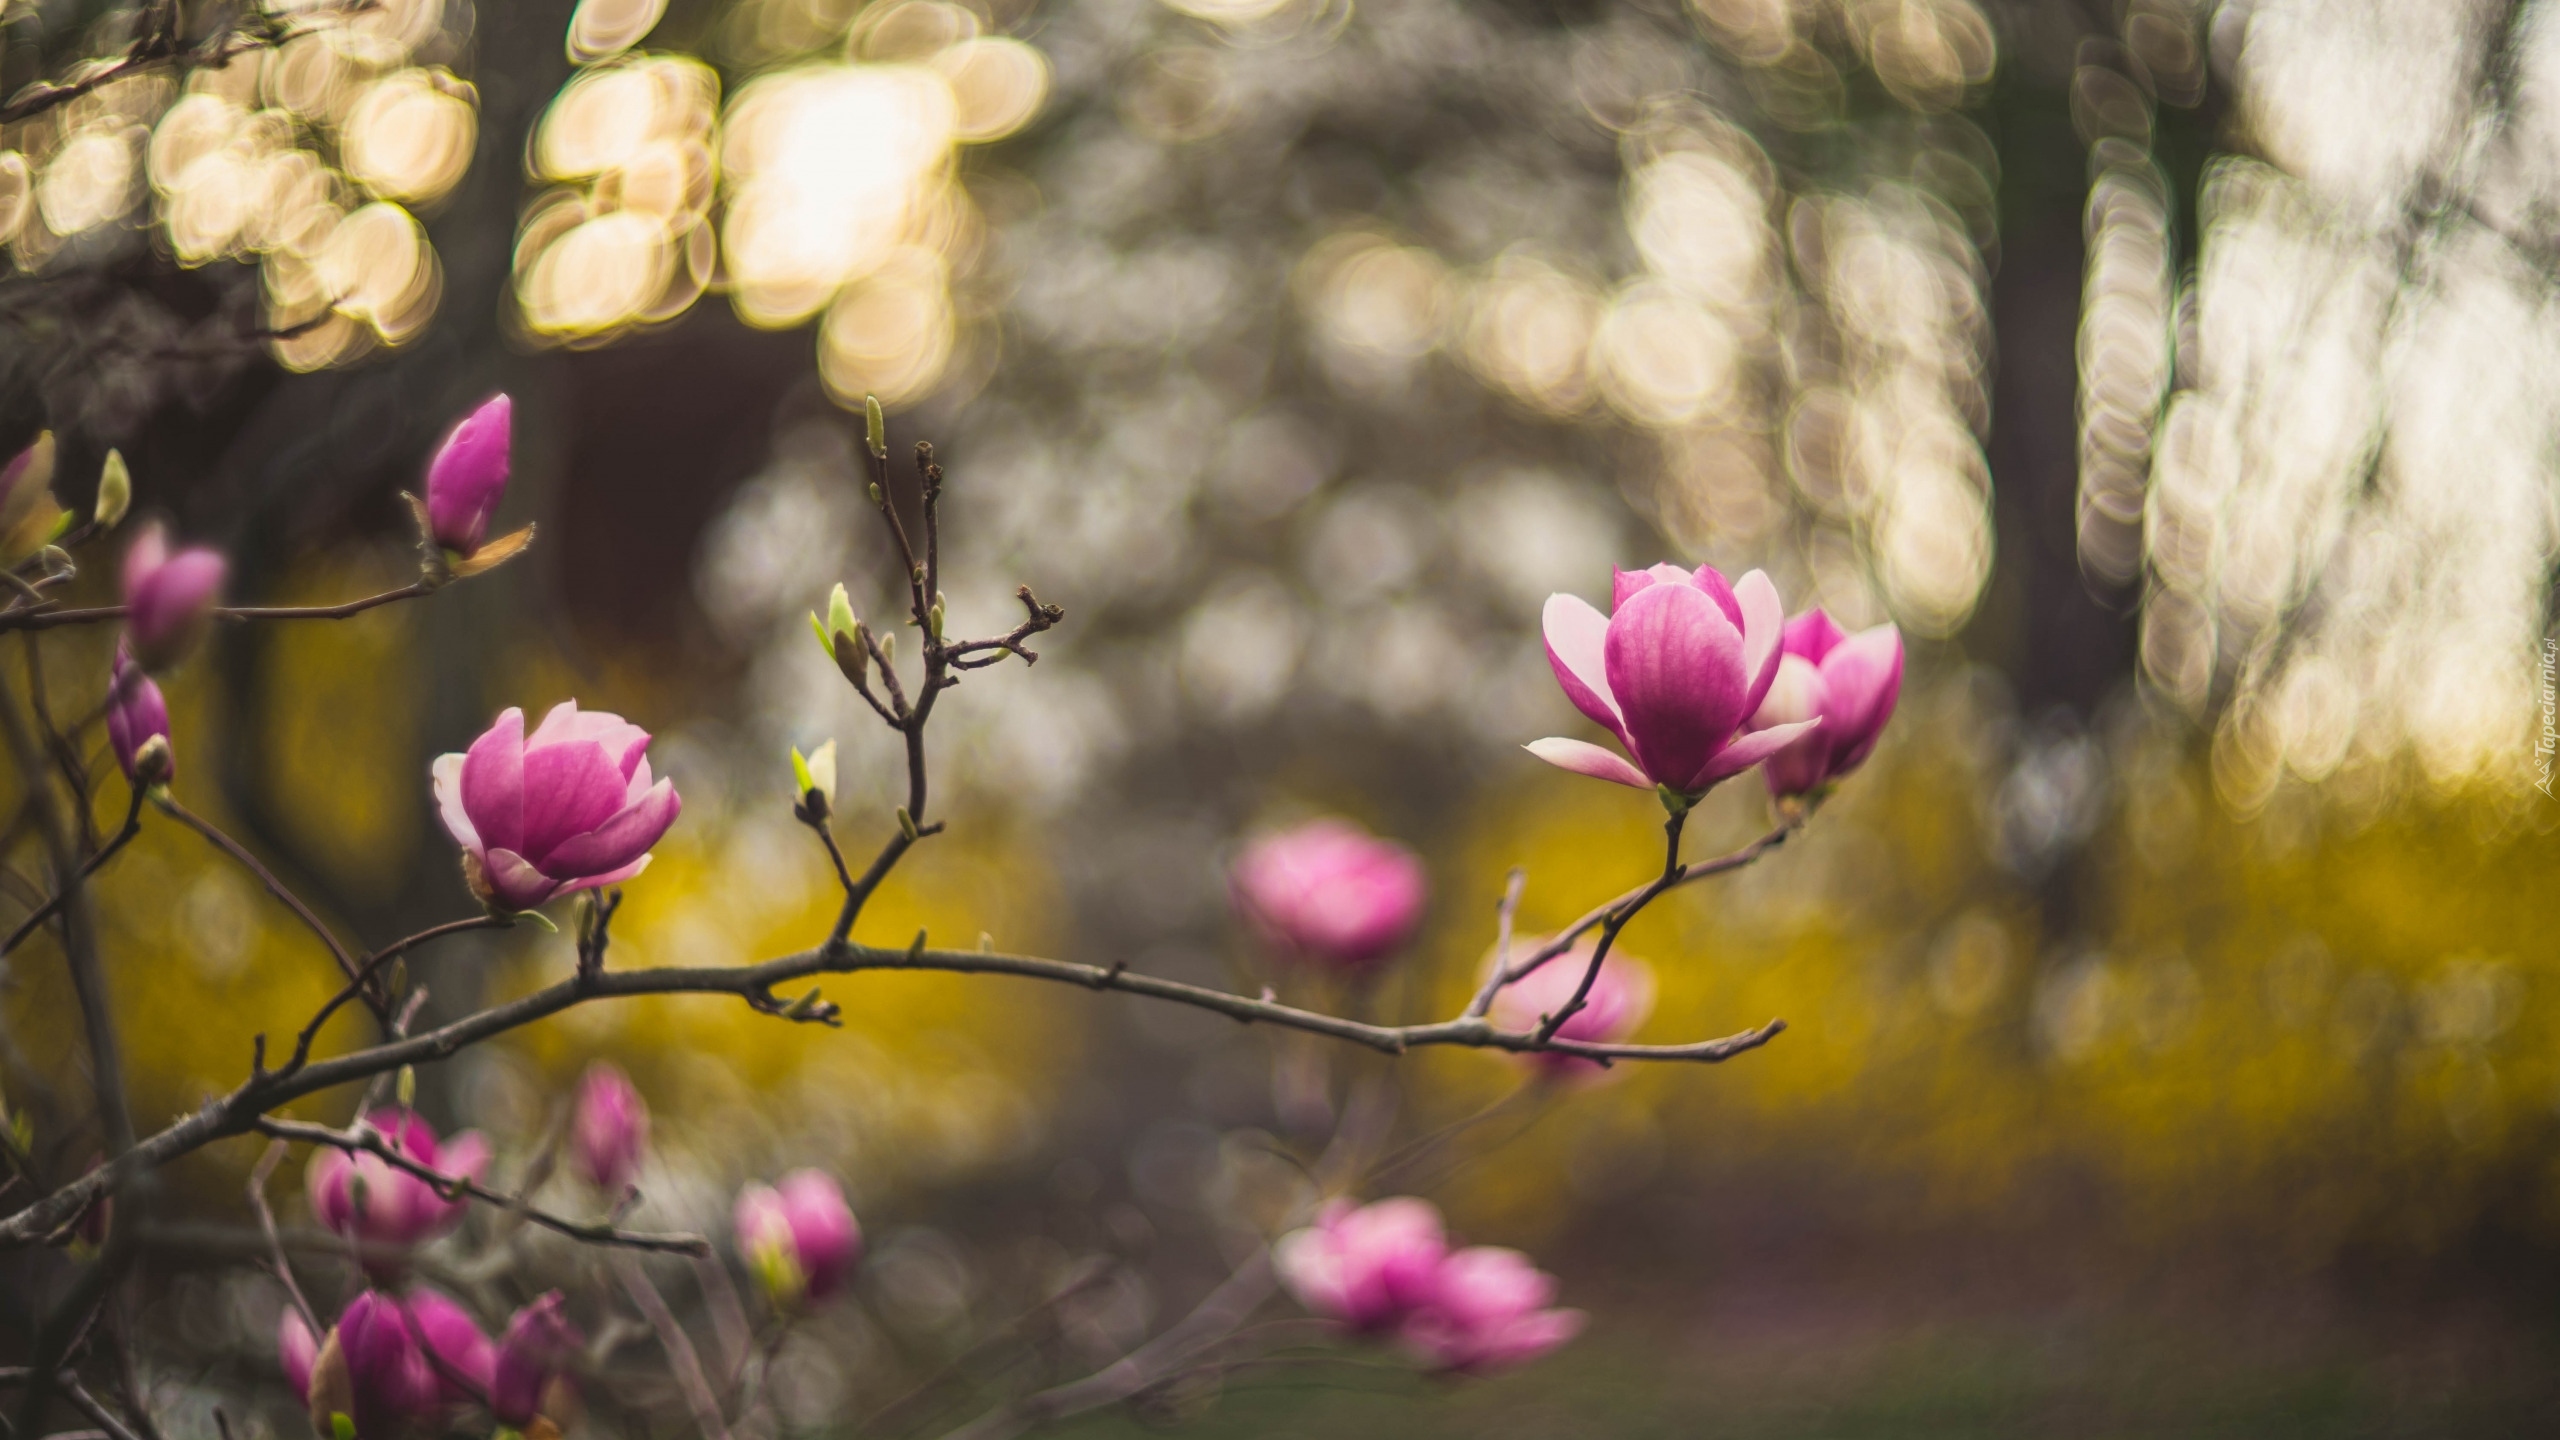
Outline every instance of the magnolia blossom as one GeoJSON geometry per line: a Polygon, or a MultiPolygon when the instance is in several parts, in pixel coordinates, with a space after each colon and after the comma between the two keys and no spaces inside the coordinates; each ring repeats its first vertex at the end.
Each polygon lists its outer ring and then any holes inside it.
{"type": "Polygon", "coordinates": [[[1439,1211],[1427,1201],[1402,1196],[1359,1207],[1346,1199],[1329,1202],[1313,1226],[1284,1235],[1273,1247],[1274,1264],[1284,1284],[1307,1309],[1365,1334],[1391,1331],[1433,1298],[1435,1278],[1448,1249],[1439,1211]]]}
{"type": "Polygon", "coordinates": [[[297,1399],[308,1405],[314,1367],[319,1353],[320,1341],[298,1310],[289,1305],[282,1311],[279,1322],[277,1345],[279,1363],[297,1399]]]}
{"type": "Polygon", "coordinates": [[[572,1123],[570,1152],[573,1165],[588,1183],[607,1191],[620,1191],[636,1174],[647,1145],[650,1119],[646,1104],[626,1075],[609,1062],[599,1061],[589,1065],[580,1082],[572,1123]]]}
{"type": "Polygon", "coordinates": [[[625,881],[645,869],[650,849],[678,817],[682,804],[670,780],[653,780],[646,756],[649,733],[608,712],[581,712],[573,699],[554,707],[529,737],[524,732],[523,712],[511,707],[464,753],[445,753],[432,766],[433,787],[444,827],[464,852],[465,876],[475,893],[496,910],[530,910],[557,895],[625,881]]]}
{"type": "Polygon", "coordinates": [[[165,527],[155,522],[142,528],[126,551],[121,578],[126,614],[126,633],[134,656],[146,670],[160,670],[182,658],[199,639],[215,605],[227,574],[227,563],[217,551],[206,547],[190,547],[172,552],[165,527]]]}
{"type": "Polygon", "coordinates": [[[436,1375],[438,1400],[449,1407],[488,1402],[499,1356],[489,1337],[459,1304],[436,1290],[422,1288],[411,1293],[404,1302],[413,1334],[431,1354],[430,1365],[436,1375]]]}
{"type": "Polygon", "coordinates": [[[585,1340],[565,1316],[565,1299],[560,1291],[552,1290],[516,1312],[498,1343],[489,1400],[493,1415],[501,1424],[521,1428],[546,1409],[546,1395],[554,1385],[567,1384],[564,1375],[568,1362],[585,1340]]]}
{"type": "Polygon", "coordinates": [[[1236,907],[1279,954],[1340,969],[1357,970],[1373,965],[1402,946],[1415,932],[1427,898],[1427,881],[1420,861],[1407,847],[1374,836],[1347,820],[1327,817],[1258,839],[1242,854],[1231,874],[1236,907]]]}
{"type": "MultiPolygon", "coordinates": [[[[324,1148],[316,1152],[306,1168],[306,1183],[314,1215],[320,1224],[360,1242],[401,1247],[416,1245],[459,1224],[468,1200],[442,1198],[431,1184],[393,1167],[377,1155],[324,1148]]],[[[365,1122],[403,1155],[441,1174],[479,1179],[490,1160],[487,1143],[475,1132],[463,1132],[440,1142],[431,1127],[413,1112],[387,1108],[370,1112],[365,1122]]]]}
{"type": "Polygon", "coordinates": [[[773,1187],[752,1183],[741,1189],[734,1210],[739,1251],[777,1307],[824,1300],[843,1287],[861,1257],[864,1239],[836,1181],[819,1171],[804,1169],[786,1175],[773,1187]]]}
{"type": "Polygon", "coordinates": [[[398,1299],[379,1290],[366,1290],[348,1305],[317,1355],[311,1374],[307,1397],[314,1429],[322,1436],[334,1434],[333,1416],[348,1415],[360,1440],[377,1440],[398,1435],[446,1406],[446,1396],[412,1315],[398,1299]]]}
{"type": "Polygon", "coordinates": [[[1577,1311],[1548,1309],[1556,1285],[1516,1251],[1486,1247],[1450,1251],[1437,1208],[1419,1198],[1399,1197],[1360,1207],[1340,1199],[1327,1206],[1314,1225],[1282,1237],[1273,1248],[1273,1262],[1285,1286],[1309,1309],[1361,1334],[1392,1336],[1436,1369],[1479,1372],[1516,1364],[1556,1348],[1577,1333],[1585,1318],[1577,1311]]]}
{"type": "Polygon", "coordinates": [[[143,780],[144,748],[156,739],[159,743],[153,758],[153,781],[163,784],[174,778],[174,755],[169,744],[170,730],[166,702],[157,685],[133,662],[129,650],[120,644],[113,658],[105,722],[112,751],[128,780],[143,780]]]}
{"type": "MultiPolygon", "coordinates": [[[[1585,997],[1584,1005],[1556,1029],[1556,1038],[1594,1044],[1626,1042],[1650,1015],[1655,999],[1655,982],[1650,966],[1613,948],[1585,997]]],[[[1514,1032],[1532,1032],[1569,1003],[1589,966],[1596,942],[1587,939],[1499,991],[1490,1014],[1497,1027],[1514,1032]]],[[[1596,1079],[1614,1073],[1594,1060],[1550,1051],[1518,1054],[1515,1059],[1550,1075],[1596,1079]]]]}
{"type": "Polygon", "coordinates": [[[431,461],[426,479],[424,502],[432,536],[438,545],[466,559],[480,548],[509,480],[510,468],[512,400],[501,393],[485,401],[455,426],[431,461]]]}
{"type": "Polygon", "coordinates": [[[1557,1286],[1553,1277],[1537,1270],[1519,1251],[1493,1247],[1475,1247],[1451,1253],[1436,1270],[1430,1301],[1408,1318],[1400,1333],[1405,1344],[1434,1368],[1477,1374],[1526,1362],[1559,1347],[1579,1333],[1587,1317],[1579,1310],[1549,1308],[1557,1286]]]}
{"type": "Polygon", "coordinates": [[[1905,655],[1898,631],[1888,623],[1849,636],[1819,607],[1787,622],[1778,676],[1750,723],[1755,730],[1767,730],[1810,719],[1820,719],[1819,729],[1796,738],[1768,760],[1763,774],[1773,795],[1791,797],[1817,793],[1860,766],[1872,752],[1898,701],[1905,655]]]}
{"type": "Polygon", "coordinates": [[[1820,723],[1811,719],[1747,734],[1743,727],[1759,708],[1778,671],[1784,612],[1776,590],[1763,572],[1752,571],[1732,586],[1711,566],[1688,572],[1667,564],[1614,575],[1612,614],[1605,617],[1576,595],[1552,595],[1544,609],[1544,632],[1550,665],[1569,700],[1619,741],[1633,762],[1595,744],[1564,738],[1544,738],[1526,747],[1536,756],[1567,770],[1640,788],[1660,787],[1691,800],[1721,781],[1750,768],[1820,723]]]}

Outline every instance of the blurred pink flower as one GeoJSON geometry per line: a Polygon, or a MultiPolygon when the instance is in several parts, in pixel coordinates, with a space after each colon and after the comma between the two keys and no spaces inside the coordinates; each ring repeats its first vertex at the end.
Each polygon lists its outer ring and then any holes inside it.
{"type": "Polygon", "coordinates": [[[512,398],[502,393],[487,399],[453,428],[431,461],[426,479],[424,502],[434,540],[444,548],[466,558],[480,549],[510,477],[512,398]]]}
{"type": "Polygon", "coordinates": [[[645,1102],[625,1074],[610,1062],[596,1061],[587,1068],[580,1081],[572,1125],[571,1160],[581,1177],[600,1189],[618,1192],[635,1177],[647,1146],[650,1118],[645,1102]]]}
{"type": "Polygon", "coordinates": [[[820,1172],[804,1168],[785,1175],[774,1188],[752,1182],[740,1190],[734,1215],[740,1253],[778,1309],[824,1300],[842,1288],[861,1257],[864,1245],[860,1229],[835,1180],[820,1172]]]}
{"type": "Polygon", "coordinates": [[[1239,911],[1279,954],[1347,971],[1374,965],[1406,943],[1418,926],[1427,897],[1427,881],[1420,861],[1407,847],[1372,835],[1347,820],[1327,817],[1262,837],[1247,848],[1232,870],[1232,892],[1239,911]]]}
{"type": "MultiPolygon", "coordinates": [[[[438,1235],[458,1224],[469,1202],[459,1198],[447,1201],[427,1182],[395,1168],[377,1155],[326,1148],[316,1151],[306,1169],[306,1184],[315,1218],[323,1226],[362,1243],[407,1247],[438,1235]]],[[[441,1174],[479,1179],[490,1159],[487,1144],[476,1132],[462,1132],[440,1143],[430,1126],[413,1112],[388,1108],[371,1111],[365,1121],[403,1155],[441,1174]]]]}
{"type": "Polygon", "coordinates": [[[498,1345],[490,1399],[493,1416],[503,1425],[522,1428],[542,1410],[546,1390],[561,1379],[571,1357],[585,1341],[565,1316],[565,1297],[555,1289],[515,1312],[498,1345]]]}
{"type": "Polygon", "coordinates": [[[70,519],[54,500],[50,487],[55,472],[56,444],[50,431],[41,433],[32,444],[0,465],[0,564],[14,565],[56,538],[70,519]]]}
{"type": "Polygon", "coordinates": [[[138,766],[144,745],[156,737],[162,741],[157,781],[162,784],[174,778],[174,752],[169,747],[170,730],[166,703],[157,685],[133,663],[128,649],[120,642],[111,665],[109,698],[105,721],[113,753],[129,780],[139,778],[138,766]]]}
{"type": "Polygon", "coordinates": [[[406,1309],[396,1298],[378,1290],[366,1290],[347,1306],[315,1362],[308,1399],[315,1429],[324,1436],[332,1433],[331,1415],[348,1414],[361,1440],[384,1440],[395,1437],[445,1406],[445,1394],[406,1309]]]}
{"type": "Polygon", "coordinates": [[[1392,1330],[1435,1295],[1435,1275],[1448,1250],[1440,1214],[1427,1200],[1400,1196],[1359,1207],[1344,1199],[1329,1203],[1312,1226],[1285,1235],[1273,1246],[1274,1265],[1283,1283],[1308,1309],[1364,1334],[1392,1330]]]}
{"type": "Polygon", "coordinates": [[[468,1313],[452,1299],[432,1289],[421,1288],[411,1292],[404,1302],[415,1336],[430,1353],[429,1364],[435,1375],[440,1398],[449,1406],[487,1403],[498,1360],[494,1344],[468,1313]]]}
{"type": "Polygon", "coordinates": [[[1400,1332],[1406,1345],[1437,1369],[1478,1374],[1523,1363],[1561,1346],[1580,1331],[1587,1317],[1578,1310],[1548,1308],[1556,1289],[1554,1278],[1536,1270],[1524,1255],[1511,1249],[1476,1246],[1448,1255],[1435,1272],[1430,1299],[1406,1320],[1400,1332]]]}
{"type": "Polygon", "coordinates": [[[1865,762],[1896,707],[1905,658],[1899,632],[1888,623],[1849,636],[1819,607],[1787,622],[1779,674],[1750,723],[1757,732],[1809,719],[1820,719],[1820,729],[1796,738],[1768,760],[1763,773],[1773,796],[1790,797],[1817,793],[1865,762]]]}
{"type": "Polygon", "coordinates": [[[465,853],[465,874],[476,894],[498,911],[527,911],[560,894],[627,881],[647,866],[650,849],[679,816],[682,803],[670,780],[653,780],[645,754],[649,733],[607,712],[581,712],[573,699],[554,707],[528,738],[520,709],[508,708],[466,753],[447,753],[432,763],[431,775],[443,825],[465,853]]]}
{"type": "Polygon", "coordinates": [[[201,636],[225,580],[228,564],[218,552],[206,547],[191,547],[172,553],[165,527],[156,522],[143,526],[126,551],[122,573],[123,600],[127,608],[126,631],[135,660],[146,670],[159,671],[183,658],[201,636]]]}
{"type": "MultiPolygon", "coordinates": [[[[1655,983],[1651,967],[1613,947],[1581,1008],[1557,1029],[1557,1038],[1596,1044],[1624,1043],[1649,1017],[1655,1001],[1655,983]]],[[[1546,1018],[1569,1003],[1589,964],[1596,942],[1588,939],[1498,992],[1490,1017],[1498,1028],[1516,1033],[1535,1031],[1546,1018]]],[[[1552,1052],[1534,1052],[1513,1057],[1549,1075],[1598,1079],[1616,1073],[1593,1060],[1552,1052]]],[[[1533,951],[1536,942],[1525,942],[1517,948],[1533,951]]]]}
{"type": "Polygon", "coordinates": [[[1747,734],[1741,729],[1758,709],[1777,672],[1784,612],[1774,586],[1757,570],[1732,586],[1710,565],[1689,573],[1666,563],[1643,571],[1614,573],[1612,614],[1606,617],[1576,595],[1550,596],[1543,615],[1547,655],[1560,686],[1576,707],[1615,736],[1635,762],[1586,741],[1550,737],[1528,745],[1531,754],[1567,770],[1639,788],[1661,787],[1690,798],[1751,767],[1820,722],[1810,720],[1747,734]]]}
{"type": "Polygon", "coordinates": [[[282,1311],[278,1328],[277,1349],[280,1366],[296,1398],[307,1405],[310,1398],[312,1374],[321,1343],[298,1310],[288,1304],[282,1311]]]}

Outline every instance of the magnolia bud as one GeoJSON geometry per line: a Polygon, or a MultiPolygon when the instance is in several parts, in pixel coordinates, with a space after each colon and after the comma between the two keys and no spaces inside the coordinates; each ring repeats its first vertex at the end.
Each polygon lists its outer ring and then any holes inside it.
{"type": "Polygon", "coordinates": [[[874,459],[885,459],[887,455],[884,412],[880,403],[875,395],[866,395],[864,401],[866,442],[874,459]]]}
{"type": "Polygon", "coordinates": [[[836,786],[836,743],[831,739],[815,748],[806,758],[795,748],[790,752],[801,805],[810,818],[823,821],[830,814],[836,786]]]}
{"type": "Polygon", "coordinates": [[[93,526],[102,531],[113,528],[129,510],[131,501],[131,479],[128,465],[118,450],[111,449],[105,458],[98,485],[92,520],[93,526]]]}

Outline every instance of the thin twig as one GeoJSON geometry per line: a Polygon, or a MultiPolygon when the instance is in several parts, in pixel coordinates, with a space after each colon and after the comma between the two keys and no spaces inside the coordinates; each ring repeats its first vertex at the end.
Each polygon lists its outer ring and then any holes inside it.
{"type": "Polygon", "coordinates": [[[290,1152],[289,1142],[274,1138],[254,1168],[247,1189],[248,1198],[271,1251],[270,1265],[272,1272],[285,1289],[293,1305],[315,1337],[325,1333],[325,1328],[293,1275],[274,1215],[266,1197],[266,1189],[274,1171],[290,1152]]]}
{"type": "Polygon", "coordinates": [[[728,1440],[729,1431],[690,1340],[633,1255],[616,1255],[615,1269],[626,1290],[655,1331],[669,1357],[674,1376],[685,1395],[706,1440],[728,1440]]]}
{"type": "Polygon", "coordinates": [[[634,1232],[608,1224],[573,1221],[526,1204],[522,1197],[502,1194],[469,1177],[442,1173],[413,1159],[368,1126],[345,1132],[310,1123],[261,1117],[252,1126],[257,1132],[281,1140],[292,1140],[374,1155],[389,1165],[427,1183],[448,1200],[465,1195],[488,1204],[515,1211],[529,1221],[581,1242],[648,1251],[694,1255],[710,1254],[708,1241],[691,1234],[634,1232]]]}
{"type": "MultiPolygon", "coordinates": [[[[209,612],[212,619],[230,622],[323,620],[341,620],[381,606],[430,594],[435,587],[423,580],[332,606],[217,606],[209,612]]],[[[15,629],[38,630],[126,619],[128,606],[114,605],[76,609],[21,609],[0,613],[0,631],[15,629]]]]}
{"type": "Polygon", "coordinates": [[[287,906],[328,948],[344,976],[351,982],[358,979],[360,966],[335,934],[300,898],[251,853],[205,819],[197,815],[171,797],[163,797],[159,802],[164,811],[202,836],[244,868],[250,871],[271,895],[287,906]]]}
{"type": "Polygon", "coordinates": [[[127,816],[121,829],[82,864],[62,890],[25,918],[0,946],[0,958],[11,953],[57,912],[69,899],[75,890],[137,835],[140,829],[140,812],[145,796],[145,790],[137,784],[133,789],[127,816]]]}

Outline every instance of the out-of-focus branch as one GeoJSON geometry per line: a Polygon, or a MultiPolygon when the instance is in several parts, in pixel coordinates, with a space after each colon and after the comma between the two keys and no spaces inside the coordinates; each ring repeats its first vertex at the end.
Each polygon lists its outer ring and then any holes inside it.
{"type": "MultiPolygon", "coordinates": [[[[435,587],[423,580],[389,590],[330,606],[216,607],[209,612],[214,619],[236,622],[345,619],[381,606],[430,594],[435,587]]],[[[71,625],[90,624],[126,619],[128,606],[115,605],[74,609],[41,609],[23,606],[0,612],[0,632],[15,629],[39,630],[71,625]]]]}
{"type": "Polygon", "coordinates": [[[531,1206],[521,1196],[504,1195],[468,1177],[444,1174],[411,1158],[366,1126],[343,1132],[311,1123],[258,1117],[251,1128],[276,1139],[330,1146],[347,1152],[371,1154],[396,1169],[428,1183],[447,1199],[465,1196],[518,1213],[531,1222],[585,1243],[697,1256],[709,1253],[709,1242],[691,1234],[626,1231],[610,1224],[574,1221],[531,1206]]]}
{"type": "Polygon", "coordinates": [[[140,811],[146,792],[139,785],[133,789],[127,816],[122,827],[81,865],[62,890],[29,915],[0,945],[0,958],[12,952],[67,903],[74,891],[108,860],[138,834],[140,827],[140,811]]]}
{"type": "Polygon", "coordinates": [[[222,831],[172,798],[164,798],[158,802],[167,813],[200,835],[254,875],[271,895],[288,907],[328,948],[344,976],[351,982],[357,982],[361,968],[337,936],[291,889],[283,884],[262,862],[222,831]]]}
{"type": "Polygon", "coordinates": [[[730,1432],[689,1338],[634,1256],[619,1255],[615,1268],[619,1279],[656,1334],[669,1357],[671,1369],[706,1440],[729,1440],[730,1432]]]}
{"type": "Polygon", "coordinates": [[[253,1169],[247,1188],[247,1196],[271,1252],[267,1262],[298,1313],[314,1335],[324,1334],[326,1329],[295,1279],[266,1191],[273,1173],[290,1151],[289,1142],[275,1138],[253,1169]]]}

